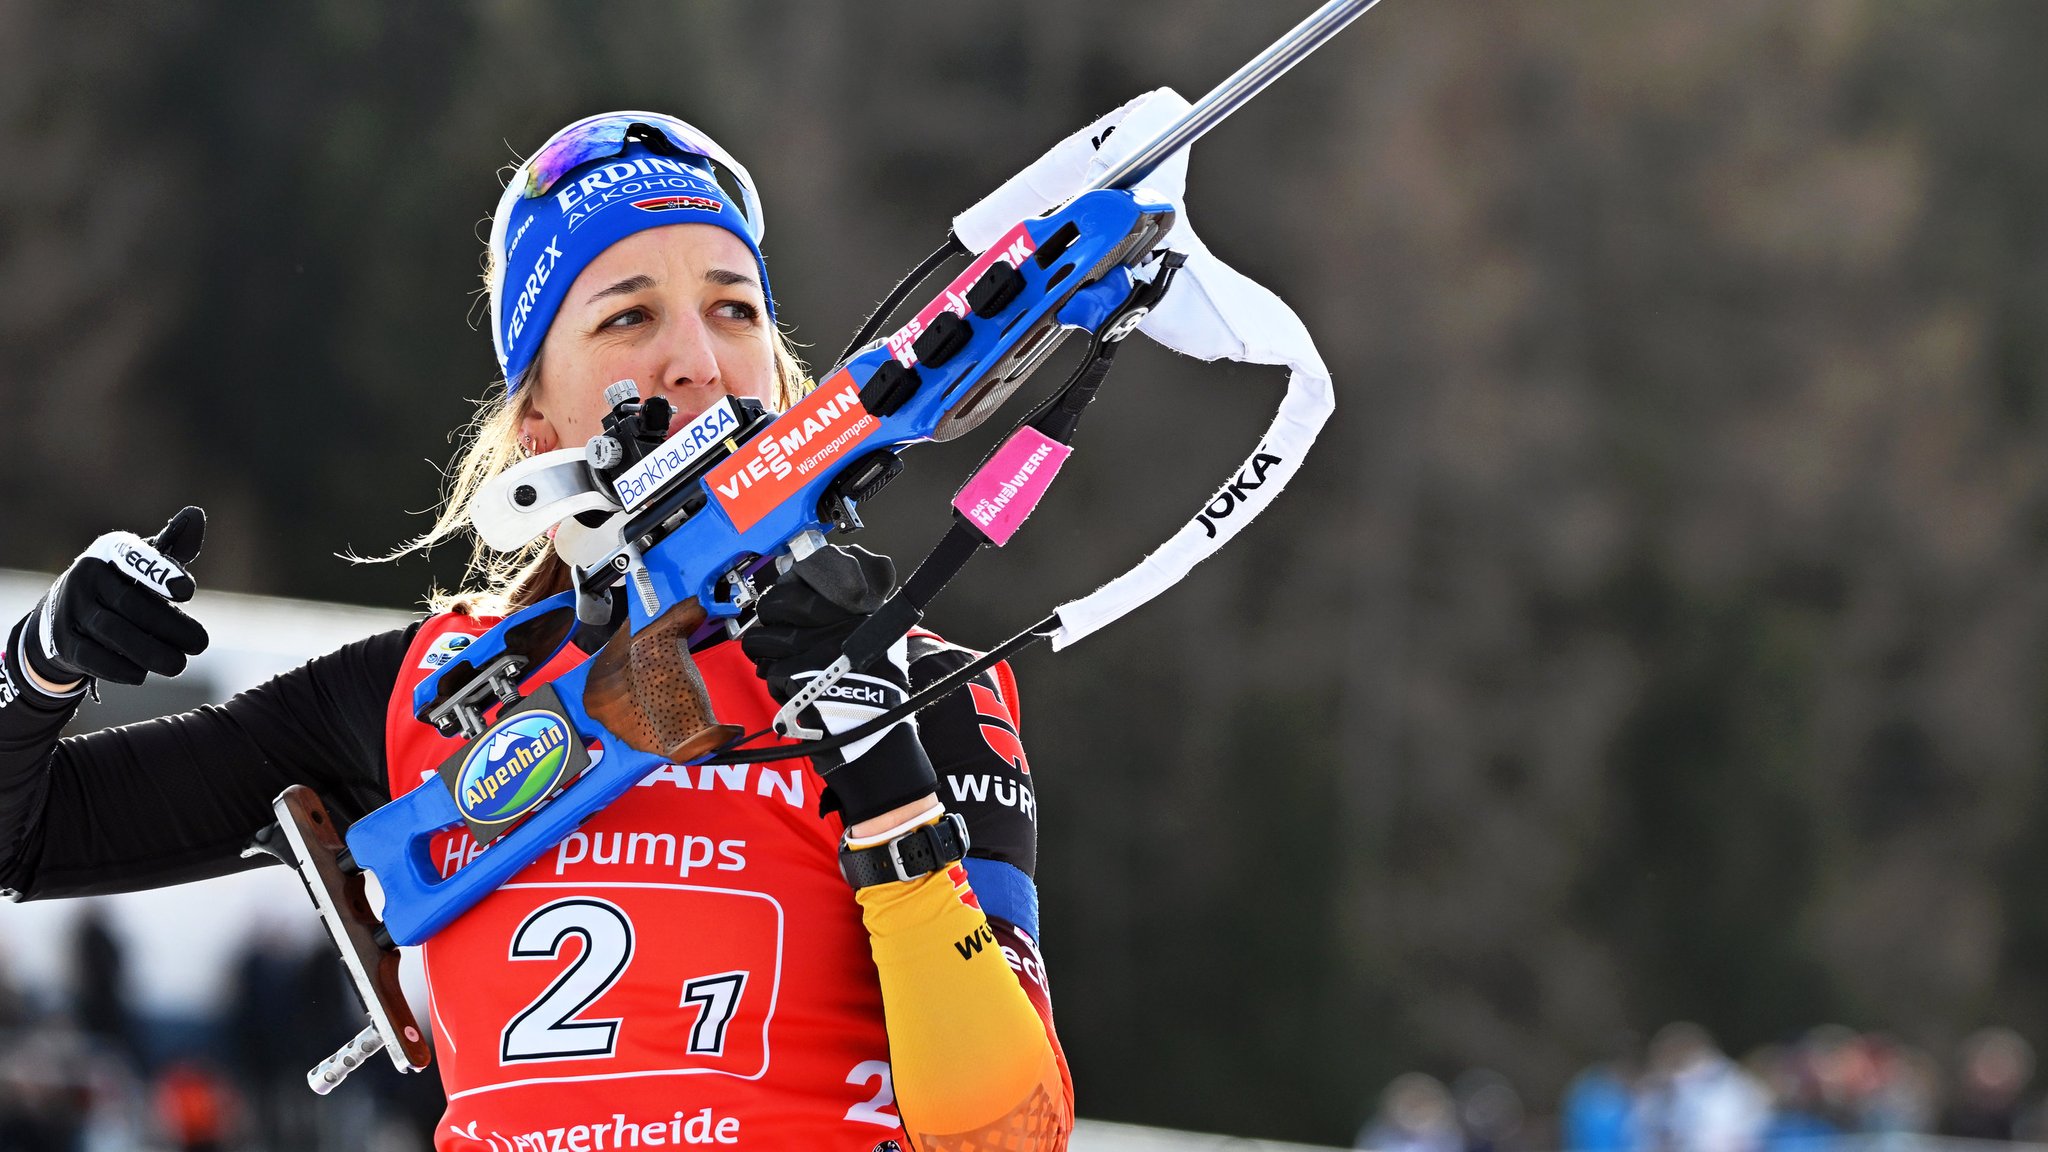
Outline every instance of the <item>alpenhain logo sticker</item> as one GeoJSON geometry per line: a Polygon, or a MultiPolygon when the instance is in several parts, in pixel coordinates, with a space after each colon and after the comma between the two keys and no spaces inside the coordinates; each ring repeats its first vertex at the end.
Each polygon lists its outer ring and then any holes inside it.
{"type": "Polygon", "coordinates": [[[708,474],[712,490],[738,531],[748,531],[834,461],[844,457],[876,431],[881,422],[861,405],[858,387],[848,372],[842,369],[708,474]]]}

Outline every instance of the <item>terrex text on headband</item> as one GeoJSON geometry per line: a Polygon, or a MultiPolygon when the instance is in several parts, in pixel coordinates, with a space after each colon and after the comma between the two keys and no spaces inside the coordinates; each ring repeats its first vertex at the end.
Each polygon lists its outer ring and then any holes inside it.
{"type": "Polygon", "coordinates": [[[509,180],[493,218],[489,288],[494,345],[508,388],[517,389],[571,284],[583,268],[613,243],[644,229],[683,223],[711,223],[735,233],[755,257],[771,323],[775,308],[759,246],[765,227],[757,193],[748,171],[701,131],[675,117],[629,110],[588,117],[555,133],[509,180]]]}

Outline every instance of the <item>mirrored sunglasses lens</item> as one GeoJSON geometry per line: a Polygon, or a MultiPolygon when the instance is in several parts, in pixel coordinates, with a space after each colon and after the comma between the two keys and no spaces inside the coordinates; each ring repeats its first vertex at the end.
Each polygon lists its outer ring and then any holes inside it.
{"type": "Polygon", "coordinates": [[[529,199],[547,195],[568,172],[591,160],[615,155],[623,145],[632,126],[639,124],[659,130],[677,149],[708,158],[719,152],[716,145],[687,123],[657,114],[597,120],[572,127],[551,141],[525,165],[524,196],[529,199]]]}
{"type": "Polygon", "coordinates": [[[525,164],[526,179],[523,195],[529,199],[547,195],[565,174],[591,159],[616,154],[625,139],[631,119],[607,119],[574,126],[551,140],[525,164]]]}
{"type": "Polygon", "coordinates": [[[718,145],[688,123],[655,113],[632,116],[607,118],[573,126],[550,141],[524,165],[523,198],[531,199],[549,195],[565,174],[594,159],[615,156],[636,123],[661,132],[675,148],[702,158],[731,202],[739,206],[751,232],[759,233],[758,209],[750,187],[717,159],[723,154],[718,145]]]}
{"type": "Polygon", "coordinates": [[[665,116],[652,116],[642,122],[660,131],[669,138],[670,142],[683,150],[697,154],[708,159],[716,156],[721,150],[716,144],[688,123],[665,116]]]}

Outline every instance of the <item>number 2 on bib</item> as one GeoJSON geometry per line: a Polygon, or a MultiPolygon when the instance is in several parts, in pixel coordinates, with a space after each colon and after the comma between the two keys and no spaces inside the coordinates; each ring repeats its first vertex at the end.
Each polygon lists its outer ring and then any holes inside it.
{"type": "Polygon", "coordinates": [[[509,954],[511,960],[556,959],[573,936],[582,940],[582,950],[542,994],[509,1022],[501,1038],[501,1062],[612,1057],[622,1019],[577,1019],[577,1015],[603,995],[625,971],[634,951],[632,925],[624,912],[606,901],[581,897],[545,905],[522,922],[512,938],[509,954]]]}

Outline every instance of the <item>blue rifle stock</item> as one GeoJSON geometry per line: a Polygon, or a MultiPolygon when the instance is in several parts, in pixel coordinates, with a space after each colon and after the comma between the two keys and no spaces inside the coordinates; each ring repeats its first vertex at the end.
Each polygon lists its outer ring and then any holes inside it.
{"type": "MultiPolygon", "coordinates": [[[[1134,291],[1130,268],[1142,262],[1172,223],[1172,208],[1136,192],[1110,189],[1085,193],[1049,215],[1023,222],[918,315],[945,304],[968,320],[965,340],[938,364],[919,363],[917,391],[899,407],[880,417],[860,406],[859,392],[909,341],[885,342],[851,357],[788,414],[740,433],[709,471],[691,471],[637,505],[617,553],[585,579],[608,586],[623,578],[629,585],[629,624],[607,649],[683,612],[684,636],[703,619],[732,619],[745,612],[749,599],[742,573],[762,558],[782,555],[797,538],[847,524],[856,501],[835,485],[855,469],[911,444],[963,435],[995,411],[1069,330],[1097,331],[1134,291]],[[968,309],[967,289],[1006,248],[1023,280],[1013,298],[987,316],[968,309]],[[775,495],[770,507],[746,501],[759,487],[775,495]],[[858,436],[855,446],[834,451],[832,438],[858,436]]],[[[357,821],[345,836],[354,865],[374,872],[384,893],[383,922],[392,942],[425,941],[659,766],[701,758],[737,731],[729,729],[685,759],[643,734],[619,733],[593,717],[586,698],[600,653],[552,681],[559,714],[585,746],[603,746],[587,770],[445,877],[429,851],[434,835],[464,820],[446,783],[432,779],[357,821]]],[[[523,705],[517,686],[559,653],[571,630],[577,595],[571,590],[508,617],[417,686],[415,715],[427,722],[483,740],[485,712],[499,708],[499,724],[523,705]]]]}

